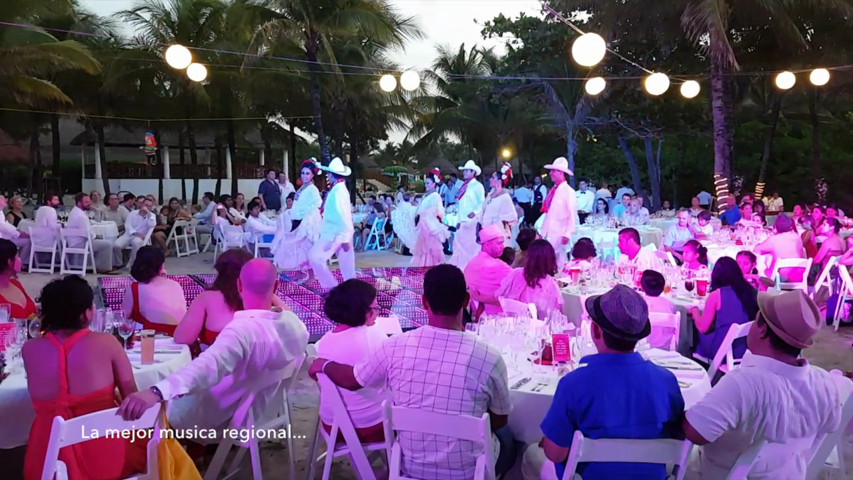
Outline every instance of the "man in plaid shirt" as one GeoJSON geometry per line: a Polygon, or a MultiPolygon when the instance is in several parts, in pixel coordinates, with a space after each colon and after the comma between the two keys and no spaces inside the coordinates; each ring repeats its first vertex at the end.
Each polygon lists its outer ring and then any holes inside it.
{"type": "MultiPolygon", "coordinates": [[[[392,392],[394,406],[423,409],[431,412],[479,417],[487,411],[491,418],[493,458],[497,458],[495,469],[498,477],[510,469],[516,458],[513,439],[506,426],[511,406],[506,367],[500,351],[463,329],[462,313],[469,300],[463,273],[452,265],[438,265],[425,274],[423,304],[428,313],[429,322],[427,326],[392,337],[364,363],[354,367],[319,358],[312,364],[308,374],[324,373],[339,386],[353,391],[368,386],[378,388],[385,386],[392,392]]],[[[481,454],[472,442],[439,436],[401,431],[398,436],[403,452],[403,467],[407,475],[426,480],[470,479],[474,473],[477,455],[481,454]]]]}

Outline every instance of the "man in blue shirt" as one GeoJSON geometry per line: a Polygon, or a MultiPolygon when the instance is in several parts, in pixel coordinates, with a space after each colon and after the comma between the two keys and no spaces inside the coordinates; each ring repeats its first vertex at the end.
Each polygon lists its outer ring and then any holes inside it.
{"type": "Polygon", "coordinates": [[[264,179],[260,185],[258,192],[261,202],[262,209],[267,210],[273,210],[277,211],[281,209],[281,190],[276,179],[277,178],[276,171],[272,169],[268,169],[264,179]]]}
{"type": "Polygon", "coordinates": [[[726,196],[727,206],[725,211],[720,214],[720,218],[724,225],[733,226],[742,219],[742,215],[736,203],[735,197],[732,195],[726,196]]]}
{"type": "MultiPolygon", "coordinates": [[[[679,427],[684,405],[677,378],[666,369],[643,359],[634,349],[637,342],[650,334],[651,328],[646,301],[628,286],[618,285],[605,294],[588,298],[584,304],[592,321],[591,336],[599,353],[581,358],[582,367],[560,379],[552,404],[541,425],[544,437],[538,446],[533,446],[525,452],[522,469],[525,478],[562,478],[575,431],[579,431],[587,438],[645,439],[674,438],[680,435],[679,427]]],[[[654,464],[615,463],[581,463],[576,471],[586,480],[636,479],[663,480],[666,476],[666,466],[654,464]]]]}

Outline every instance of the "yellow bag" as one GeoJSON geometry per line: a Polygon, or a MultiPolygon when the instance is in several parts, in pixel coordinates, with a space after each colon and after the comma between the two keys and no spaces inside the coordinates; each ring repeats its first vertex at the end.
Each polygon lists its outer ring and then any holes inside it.
{"type": "Polygon", "coordinates": [[[158,476],[159,480],[201,480],[202,478],[194,463],[188,454],[175,438],[169,438],[163,433],[170,428],[166,415],[166,408],[164,403],[160,412],[160,419],[161,437],[157,447],[158,476]]]}

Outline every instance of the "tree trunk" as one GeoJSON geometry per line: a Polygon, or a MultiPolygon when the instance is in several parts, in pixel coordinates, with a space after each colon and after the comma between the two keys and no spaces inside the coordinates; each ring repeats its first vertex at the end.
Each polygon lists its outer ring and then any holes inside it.
{"type": "Polygon", "coordinates": [[[809,113],[812,130],[811,139],[811,158],[812,170],[814,178],[818,179],[822,178],[821,149],[819,123],[818,110],[819,92],[818,88],[812,87],[809,96],[809,113]]]}
{"type": "Polygon", "coordinates": [[[626,141],[623,137],[619,137],[618,141],[620,148],[623,152],[629,165],[629,168],[637,195],[646,197],[640,180],[638,167],[635,159],[626,141]]]}
{"type": "Polygon", "coordinates": [[[104,125],[97,122],[94,127],[98,141],[98,145],[100,156],[102,179],[105,197],[110,194],[109,177],[107,166],[104,125]]]}
{"type": "Polygon", "coordinates": [[[772,148],[777,130],[784,93],[776,93],[771,110],[770,119],[770,124],[764,138],[764,146],[762,154],[762,159],[757,184],[756,183],[755,196],[756,200],[761,200],[764,194],[767,166],[772,152],[772,148]]]}
{"type": "Polygon", "coordinates": [[[358,172],[359,174],[358,164],[359,156],[357,144],[357,139],[354,139],[350,145],[350,166],[352,170],[350,194],[351,198],[351,204],[355,205],[356,201],[357,186],[358,172]]]}
{"type": "MultiPolygon", "coordinates": [[[[574,125],[570,122],[566,122],[565,129],[567,136],[566,145],[567,151],[567,158],[570,171],[574,172],[575,168],[575,154],[577,150],[577,143],[574,138],[574,125]]],[[[567,176],[568,179],[572,188],[576,188],[575,176],[567,176]]]]}
{"type": "Polygon", "coordinates": [[[181,173],[180,173],[179,177],[181,181],[181,191],[182,199],[186,202],[187,196],[185,180],[186,176],[185,161],[185,154],[184,133],[182,130],[179,134],[179,161],[181,173]]]}
{"type": "Polygon", "coordinates": [[[227,136],[228,148],[231,158],[231,194],[232,198],[236,197],[238,190],[238,169],[236,153],[236,147],[235,128],[233,120],[227,120],[227,136]]]}
{"type": "Polygon", "coordinates": [[[678,172],[680,168],[684,163],[686,156],[687,145],[682,138],[680,141],[679,139],[678,154],[678,159],[675,168],[675,176],[671,179],[672,193],[672,204],[675,209],[679,209],[678,194],[678,179],[679,177],[678,172]]]}
{"type": "MultiPolygon", "coordinates": [[[[727,136],[728,131],[725,101],[727,79],[725,75],[726,69],[725,62],[716,55],[711,55],[711,98],[714,144],[714,173],[716,185],[716,196],[718,200],[718,205],[726,205],[725,198],[730,190],[730,180],[727,171],[730,163],[731,151],[727,136]]],[[[711,43],[717,41],[712,33],[711,43]]]]}
{"type": "Polygon", "coordinates": [[[162,157],[162,152],[160,132],[158,128],[154,130],[157,147],[155,152],[156,164],[155,168],[158,173],[158,195],[157,197],[162,205],[168,204],[164,198],[164,183],[165,169],[162,157]]]}
{"type": "Polygon", "coordinates": [[[50,119],[51,123],[52,145],[52,171],[54,177],[61,178],[61,137],[59,127],[59,115],[55,114],[51,114],[50,119]]]}
{"type": "Polygon", "coordinates": [[[193,192],[191,201],[191,205],[194,205],[198,203],[199,193],[199,180],[198,176],[199,172],[198,168],[198,153],[196,147],[196,143],[194,129],[192,123],[188,121],[186,124],[187,134],[189,146],[191,165],[194,166],[192,175],[193,181],[193,192]]]}
{"type": "Polygon", "coordinates": [[[34,126],[31,133],[30,142],[30,161],[32,166],[28,189],[39,197],[43,194],[43,182],[41,177],[42,171],[39,136],[38,126],[34,126]]]}
{"type": "Polygon", "coordinates": [[[651,193],[651,199],[648,194],[645,197],[647,204],[651,207],[653,212],[660,209],[661,201],[660,176],[660,153],[662,142],[659,138],[658,148],[656,157],[653,148],[653,139],[650,137],[645,137],[644,140],[645,153],[647,161],[651,193]]]}
{"type": "Polygon", "coordinates": [[[336,124],[333,129],[334,133],[334,152],[336,157],[344,159],[344,127],[345,123],[344,118],[345,101],[339,102],[334,102],[335,110],[335,122],[336,124]]]}
{"type": "Polygon", "coordinates": [[[307,59],[309,60],[309,68],[311,84],[311,90],[312,108],[317,139],[321,151],[322,163],[327,166],[331,160],[328,143],[323,129],[320,80],[320,67],[316,62],[321,40],[319,36],[316,32],[310,32],[306,44],[307,59]]]}
{"type": "Polygon", "coordinates": [[[295,132],[295,128],[292,122],[289,124],[290,136],[290,162],[288,162],[291,170],[288,174],[292,178],[299,178],[300,169],[299,162],[296,157],[297,139],[295,132]]]}
{"type": "Polygon", "coordinates": [[[221,194],[221,186],[222,178],[224,175],[224,169],[223,167],[224,159],[222,143],[220,136],[216,135],[214,142],[214,148],[216,160],[216,175],[217,177],[215,185],[215,194],[214,192],[215,201],[219,201],[221,194]]]}

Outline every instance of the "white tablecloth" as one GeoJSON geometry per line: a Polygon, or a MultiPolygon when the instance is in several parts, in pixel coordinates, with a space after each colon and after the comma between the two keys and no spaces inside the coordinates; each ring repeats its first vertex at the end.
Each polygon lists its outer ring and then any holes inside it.
{"type": "MultiPolygon", "coordinates": [[[[551,405],[559,380],[553,367],[542,367],[536,366],[532,373],[518,371],[507,361],[509,372],[509,382],[513,409],[509,416],[509,426],[516,440],[528,443],[538,442],[543,436],[540,425],[551,405]],[[511,388],[524,378],[532,379],[517,389],[511,388]]],[[[665,363],[666,367],[678,378],[686,409],[703,398],[712,388],[706,372],[697,363],[674,352],[652,349],[643,353],[644,357],[665,363]]]]}
{"type": "Polygon", "coordinates": [[[117,224],[115,222],[108,221],[104,222],[92,222],[90,226],[90,233],[99,239],[117,239],[119,235],[117,224]]]}
{"type": "MultiPolygon", "coordinates": [[[[8,449],[26,445],[28,439],[29,431],[35,416],[27,388],[27,379],[22,367],[0,383],[0,441],[0,449],[8,449]]],[[[138,389],[142,390],[150,387],[170,374],[192,361],[188,346],[177,345],[170,339],[158,339],[155,344],[155,363],[150,365],[140,365],[139,341],[136,345],[136,354],[132,350],[128,355],[133,366],[133,373],[138,389]],[[161,351],[178,353],[157,353],[161,351]]]]}
{"type": "MultiPolygon", "coordinates": [[[[604,243],[610,243],[615,246],[618,242],[618,233],[621,229],[609,228],[580,226],[582,227],[577,228],[571,239],[573,243],[584,237],[590,238],[597,247],[604,243]]],[[[660,249],[663,238],[663,233],[662,229],[646,226],[635,227],[640,234],[642,246],[653,244],[660,249]]]]}
{"type": "Polygon", "coordinates": [[[24,219],[19,222],[18,226],[18,230],[25,233],[29,233],[30,227],[34,226],[35,224],[33,220],[28,219],[24,219]]]}

